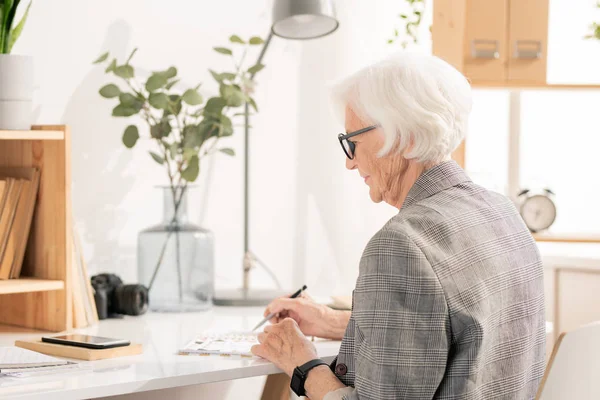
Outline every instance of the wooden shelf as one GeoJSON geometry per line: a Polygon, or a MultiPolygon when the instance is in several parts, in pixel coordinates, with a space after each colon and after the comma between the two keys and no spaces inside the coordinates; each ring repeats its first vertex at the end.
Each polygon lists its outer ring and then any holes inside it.
{"type": "Polygon", "coordinates": [[[536,241],[541,242],[569,243],[596,243],[600,244],[600,235],[591,235],[559,234],[534,234],[533,236],[536,241]]]}
{"type": "Polygon", "coordinates": [[[474,81],[470,83],[473,88],[482,89],[503,89],[526,90],[600,90],[600,84],[555,84],[533,83],[521,82],[523,83],[495,82],[488,82],[474,81]]]}
{"type": "Polygon", "coordinates": [[[64,131],[54,130],[31,130],[27,131],[9,130],[0,130],[0,140],[64,140],[64,131]]]}
{"type": "Polygon", "coordinates": [[[26,293],[30,292],[51,291],[64,289],[64,281],[58,280],[49,280],[33,278],[21,278],[23,279],[0,280],[0,294],[26,293]]]}

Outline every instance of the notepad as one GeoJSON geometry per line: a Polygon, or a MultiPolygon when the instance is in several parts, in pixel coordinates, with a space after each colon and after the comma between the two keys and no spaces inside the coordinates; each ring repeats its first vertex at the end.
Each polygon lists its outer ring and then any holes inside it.
{"type": "Polygon", "coordinates": [[[177,352],[181,355],[208,355],[215,354],[225,356],[235,356],[252,357],[251,349],[253,345],[258,344],[257,334],[250,332],[206,332],[197,336],[177,352]]]}
{"type": "Polygon", "coordinates": [[[63,366],[71,363],[67,361],[17,347],[8,346],[10,347],[0,347],[0,373],[9,373],[22,371],[26,369],[40,367],[63,366]]]}

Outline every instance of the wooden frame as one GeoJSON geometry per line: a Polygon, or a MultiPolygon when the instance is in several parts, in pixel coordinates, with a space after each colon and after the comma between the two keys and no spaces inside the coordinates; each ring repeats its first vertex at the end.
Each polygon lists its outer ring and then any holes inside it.
{"type": "Polygon", "coordinates": [[[40,184],[22,272],[23,279],[0,281],[0,323],[50,331],[63,331],[72,328],[71,268],[72,258],[71,184],[70,145],[70,132],[68,126],[34,126],[31,131],[0,131],[0,165],[8,167],[38,167],[41,172],[40,184]]]}

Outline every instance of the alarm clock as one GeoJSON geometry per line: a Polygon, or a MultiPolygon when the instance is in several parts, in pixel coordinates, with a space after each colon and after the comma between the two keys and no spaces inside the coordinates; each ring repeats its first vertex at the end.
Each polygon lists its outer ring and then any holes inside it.
{"type": "Polygon", "coordinates": [[[535,193],[527,189],[520,191],[517,197],[519,205],[519,212],[526,225],[532,233],[540,232],[549,228],[555,221],[557,212],[554,200],[554,194],[550,189],[545,189],[540,193],[535,193]]]}

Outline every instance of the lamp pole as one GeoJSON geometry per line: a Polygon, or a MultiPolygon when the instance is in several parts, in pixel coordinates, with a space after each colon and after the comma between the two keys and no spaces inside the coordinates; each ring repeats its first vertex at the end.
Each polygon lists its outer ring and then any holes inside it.
{"type": "MultiPolygon", "coordinates": [[[[256,256],[251,252],[249,242],[249,136],[250,126],[249,121],[250,117],[249,112],[249,103],[246,101],[244,111],[245,120],[244,139],[244,246],[243,269],[243,290],[246,294],[249,289],[249,277],[251,269],[253,269],[257,260],[256,256]]],[[[264,43],[255,65],[261,63],[273,36],[271,29],[264,43]]],[[[279,283],[275,275],[263,264],[267,271],[279,286],[279,283]]],[[[250,79],[253,83],[256,72],[250,74],[250,79]]]]}
{"type": "MultiPolygon", "coordinates": [[[[243,271],[243,285],[241,289],[226,291],[220,295],[216,294],[212,301],[216,305],[239,306],[253,306],[266,305],[275,298],[284,295],[276,275],[250,250],[249,207],[250,202],[249,189],[249,148],[250,114],[249,105],[247,101],[244,106],[245,127],[244,132],[244,244],[243,271]],[[260,264],[270,276],[278,288],[277,290],[250,290],[249,275],[255,264],[260,264]]],[[[339,24],[335,16],[334,6],[332,0],[275,0],[273,7],[273,23],[259,55],[256,64],[260,64],[274,35],[289,39],[306,40],[325,36],[335,31],[339,24]]],[[[255,73],[250,73],[250,82],[254,81],[255,73]]]]}

